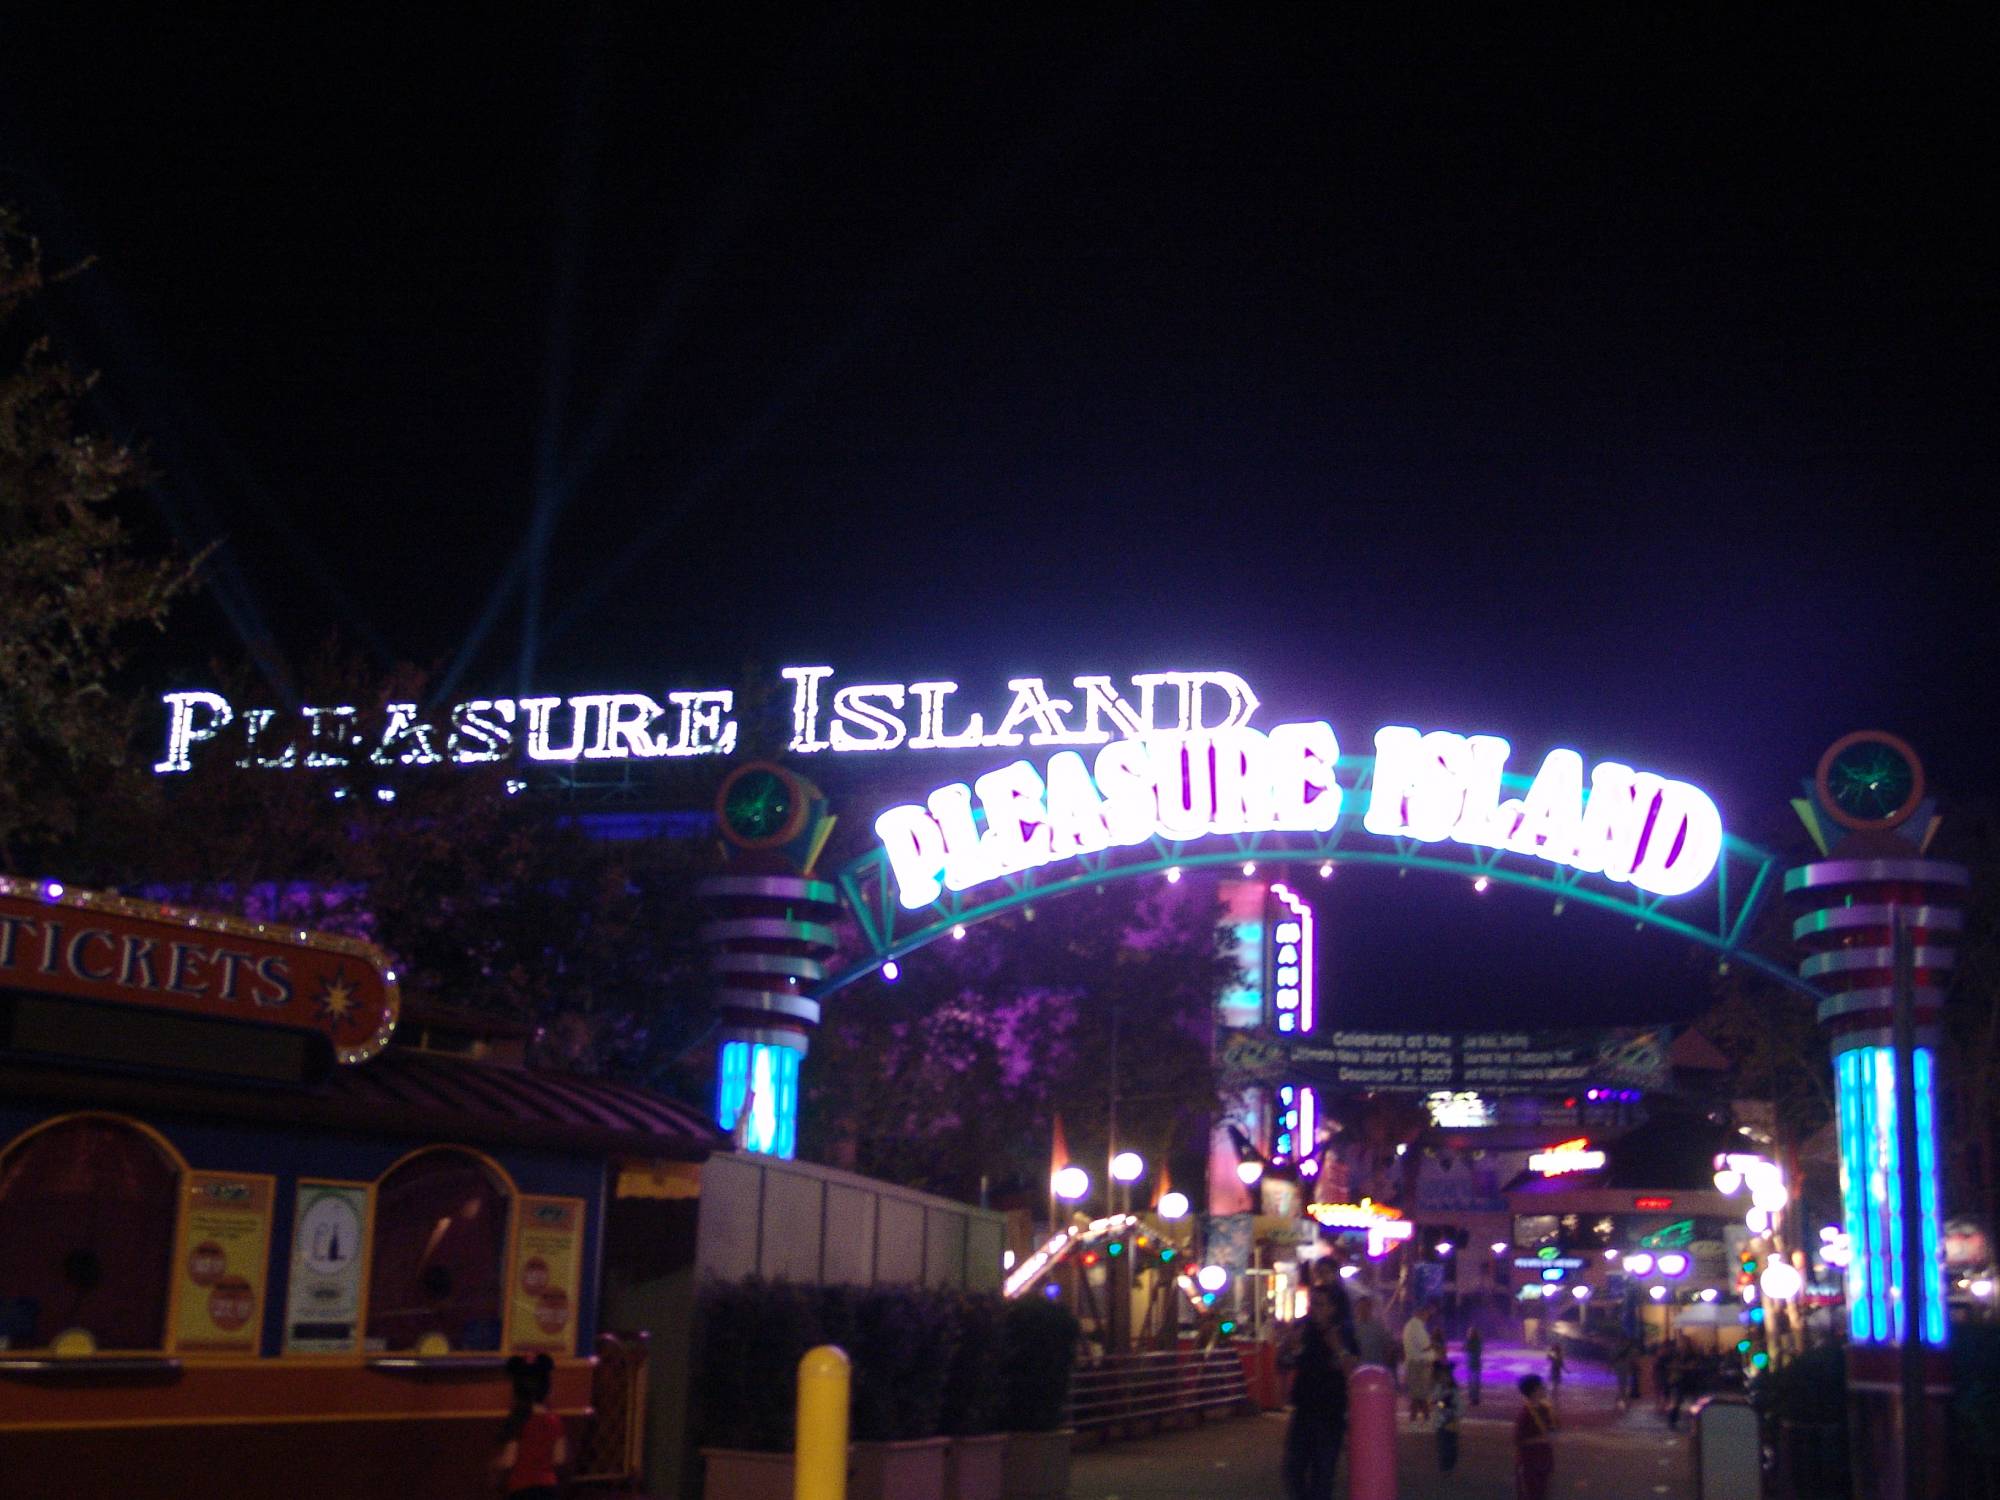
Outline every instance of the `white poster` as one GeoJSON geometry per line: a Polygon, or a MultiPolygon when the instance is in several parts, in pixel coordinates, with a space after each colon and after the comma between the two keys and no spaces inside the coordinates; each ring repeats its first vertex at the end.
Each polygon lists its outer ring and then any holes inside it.
{"type": "Polygon", "coordinates": [[[360,1347],[363,1285],[369,1193],[366,1185],[307,1180],[298,1184],[288,1282],[285,1346],[286,1354],[349,1354],[360,1347]]]}

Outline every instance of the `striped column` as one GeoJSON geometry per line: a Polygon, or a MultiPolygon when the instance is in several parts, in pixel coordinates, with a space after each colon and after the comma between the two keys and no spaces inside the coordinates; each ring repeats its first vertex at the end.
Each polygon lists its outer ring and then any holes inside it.
{"type": "Polygon", "coordinates": [[[1950,944],[1962,928],[1961,902],[1970,877],[1964,866],[1924,858],[1860,857],[1820,861],[1787,872],[1786,891],[1809,907],[1794,923],[1794,937],[1806,950],[1799,973],[1824,995],[1818,1017],[1830,1036],[1835,1076],[1844,1219],[1854,1253],[1846,1275],[1850,1337],[1856,1347],[1895,1347],[1903,1341],[1906,1317],[1916,1316],[1918,1337],[1937,1349],[1946,1342],[1935,1102],[1936,1055],[1945,990],[1956,957],[1950,944]],[[1900,910],[1912,949],[1915,1050],[1916,1161],[1900,1160],[1893,1040],[1895,957],[1892,923],[1900,910]],[[1903,1246],[1907,1234],[1921,1235],[1923,1264],[1931,1270],[1918,1289],[1904,1287],[1903,1246]],[[1903,1222],[1900,1181],[1909,1170],[1919,1174],[1920,1222],[1903,1222]]]}
{"type": "Polygon", "coordinates": [[[832,921],[838,908],[838,890],[830,883],[795,874],[723,874],[702,880],[696,892],[709,918],[698,934],[709,950],[715,1004],[720,1014],[716,1118],[721,1128],[737,1133],[745,1149],[790,1159],[796,1152],[799,1072],[821,1009],[807,994],[825,975],[825,961],[837,943],[832,921]]]}

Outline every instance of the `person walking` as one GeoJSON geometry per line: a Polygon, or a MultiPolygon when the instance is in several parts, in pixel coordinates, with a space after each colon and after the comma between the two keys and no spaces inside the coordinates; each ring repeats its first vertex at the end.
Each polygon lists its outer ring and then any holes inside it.
{"type": "Polygon", "coordinates": [[[1549,1368],[1549,1382],[1552,1398],[1559,1397],[1565,1368],[1566,1358],[1561,1338],[1557,1336],[1550,1344],[1546,1355],[1549,1368]]]}
{"type": "Polygon", "coordinates": [[[1447,1358],[1438,1361],[1434,1391],[1435,1435],[1440,1476],[1450,1474],[1456,1467],[1459,1449],[1459,1424],[1463,1414],[1464,1398],[1452,1364],[1447,1358]]]}
{"type": "Polygon", "coordinates": [[[1356,1354],[1351,1331],[1343,1324],[1333,1288],[1315,1287],[1309,1294],[1307,1319],[1294,1326],[1279,1361],[1293,1372],[1292,1411],[1284,1442],[1282,1472],[1287,1500],[1332,1500],[1337,1466],[1344,1437],[1348,1403],[1347,1371],[1356,1354]]]}
{"type": "Polygon", "coordinates": [[[1483,1346],[1483,1336],[1475,1323],[1468,1330],[1463,1343],[1463,1349],[1467,1375],[1466,1390],[1470,1405],[1477,1407],[1481,1401],[1483,1346]]]}
{"type": "Polygon", "coordinates": [[[1616,1387],[1616,1404],[1620,1415],[1624,1414],[1629,1408],[1637,1367],[1637,1353],[1630,1336],[1621,1339],[1613,1354],[1612,1365],[1616,1387]]]}
{"type": "Polygon", "coordinates": [[[1429,1413],[1432,1364],[1436,1353],[1429,1330],[1419,1310],[1413,1309],[1403,1328],[1402,1341],[1411,1422],[1423,1421],[1429,1413]]]}
{"type": "Polygon", "coordinates": [[[1556,1426],[1554,1413],[1546,1398],[1546,1384],[1540,1376],[1531,1374],[1520,1377],[1518,1387],[1525,1401],[1514,1425],[1516,1500],[1547,1500],[1554,1464],[1553,1434],[1556,1426]]]}

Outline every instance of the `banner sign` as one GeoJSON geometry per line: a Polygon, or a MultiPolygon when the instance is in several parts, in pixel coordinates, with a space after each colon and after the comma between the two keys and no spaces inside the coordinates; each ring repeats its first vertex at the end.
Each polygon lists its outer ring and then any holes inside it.
{"type": "Polygon", "coordinates": [[[524,1196],[519,1201],[519,1216],[512,1285],[511,1347],[515,1352],[569,1355],[575,1353],[582,1258],[584,1201],[576,1198],[524,1196]]]}
{"type": "Polygon", "coordinates": [[[268,1273],[268,1258],[275,1180],[267,1175],[192,1171],[188,1176],[174,1270],[176,1286],[173,1345],[176,1354],[257,1354],[268,1273]]]}
{"type": "Polygon", "coordinates": [[[1476,1090],[1483,1094],[1568,1092],[1600,1086],[1660,1090],[1669,1082],[1668,1048],[1671,1033],[1663,1028],[1623,1028],[1467,1033],[1324,1031],[1307,1038],[1248,1028],[1224,1033],[1219,1044],[1222,1075],[1243,1081],[1283,1080],[1323,1090],[1444,1091],[1476,1090]]]}
{"type": "Polygon", "coordinates": [[[329,1037],[340,1062],[361,1062],[379,1051],[394,1030],[400,1004],[396,975],[383,951],[365,941],[139,901],[108,893],[67,890],[60,882],[0,877],[0,987],[159,1010],[322,1032],[329,1037]]]}
{"type": "Polygon", "coordinates": [[[370,1188],[364,1184],[301,1179],[298,1183],[291,1248],[284,1349],[286,1354],[350,1354],[360,1349],[366,1247],[368,1243],[370,1188]]]}

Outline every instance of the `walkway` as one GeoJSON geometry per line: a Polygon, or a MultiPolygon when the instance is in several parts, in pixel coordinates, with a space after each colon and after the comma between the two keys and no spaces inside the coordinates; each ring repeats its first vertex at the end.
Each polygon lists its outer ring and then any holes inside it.
{"type": "MultiPolygon", "coordinates": [[[[1073,1462],[1071,1500],[1274,1500],[1282,1494],[1278,1464],[1286,1417],[1276,1414],[1213,1421],[1205,1426],[1078,1453],[1073,1462]]],[[[1553,1500],[1693,1500],[1686,1430],[1670,1434],[1658,1412],[1646,1402],[1621,1415],[1616,1410],[1611,1376],[1602,1366],[1571,1366],[1557,1405],[1561,1423],[1553,1500]]],[[[1511,1430],[1521,1402],[1512,1382],[1524,1371],[1546,1372],[1541,1351],[1489,1344],[1483,1404],[1469,1410],[1462,1426],[1460,1466],[1449,1478],[1438,1474],[1433,1435],[1398,1415],[1400,1500],[1513,1500],[1511,1430]]],[[[1335,1494],[1345,1496],[1344,1477],[1335,1494]]]]}

